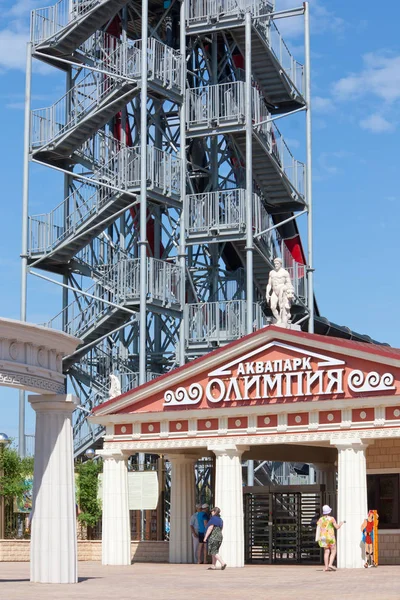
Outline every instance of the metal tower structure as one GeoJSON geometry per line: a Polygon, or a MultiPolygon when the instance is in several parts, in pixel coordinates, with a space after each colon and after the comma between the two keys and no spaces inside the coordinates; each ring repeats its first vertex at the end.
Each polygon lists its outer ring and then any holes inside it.
{"type": "Polygon", "coordinates": [[[83,452],[102,432],[91,429],[85,418],[93,406],[107,398],[110,373],[119,376],[122,392],[271,322],[271,313],[265,303],[265,291],[273,259],[280,256],[291,277],[295,291],[294,320],[313,331],[311,192],[311,133],[308,6],[277,13],[273,0],[59,0],[56,5],[33,11],[27,67],[22,270],[22,312],[26,314],[26,276],[27,272],[60,285],[61,311],[47,323],[83,339],[77,352],[63,361],[71,390],[80,397],[83,409],[75,412],[75,452],[83,452]],[[64,177],[64,197],[45,214],[28,214],[29,161],[48,166],[64,177]],[[52,106],[30,111],[31,58],[65,71],[66,91],[52,106]],[[278,30],[279,19],[304,16],[306,67],[295,61],[278,30]],[[295,158],[276,124],[303,110],[306,116],[303,140],[306,148],[307,166],[295,158]],[[302,248],[296,217],[308,213],[307,257],[302,248]]]}

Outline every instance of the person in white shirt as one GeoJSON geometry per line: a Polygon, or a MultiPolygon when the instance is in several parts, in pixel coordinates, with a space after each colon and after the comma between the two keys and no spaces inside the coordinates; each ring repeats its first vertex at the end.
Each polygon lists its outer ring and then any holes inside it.
{"type": "Polygon", "coordinates": [[[202,511],[202,504],[196,504],[196,512],[191,516],[190,523],[190,527],[192,535],[193,545],[193,562],[196,563],[198,562],[198,547],[199,543],[198,528],[198,516],[197,518],[198,513],[202,511]]]}

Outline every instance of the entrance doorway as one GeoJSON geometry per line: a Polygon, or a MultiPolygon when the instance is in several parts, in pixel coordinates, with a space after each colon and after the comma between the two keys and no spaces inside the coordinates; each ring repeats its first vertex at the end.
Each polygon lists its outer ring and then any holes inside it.
{"type": "Polygon", "coordinates": [[[277,564],[281,563],[318,564],[322,563],[322,553],[315,539],[316,526],[315,518],[321,514],[321,507],[325,502],[325,485],[308,485],[306,486],[268,486],[244,488],[244,525],[245,547],[245,563],[250,564],[277,564]]]}

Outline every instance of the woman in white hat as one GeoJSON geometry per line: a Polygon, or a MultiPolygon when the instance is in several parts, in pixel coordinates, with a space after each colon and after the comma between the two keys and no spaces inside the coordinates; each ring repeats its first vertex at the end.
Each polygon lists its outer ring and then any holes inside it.
{"type": "Polygon", "coordinates": [[[343,522],[337,523],[335,519],[330,514],[333,510],[327,505],[323,505],[322,510],[323,514],[317,522],[317,527],[316,540],[321,548],[324,548],[324,571],[333,571],[337,570],[332,566],[336,556],[336,550],[335,529],[338,530],[343,524],[343,522]]]}

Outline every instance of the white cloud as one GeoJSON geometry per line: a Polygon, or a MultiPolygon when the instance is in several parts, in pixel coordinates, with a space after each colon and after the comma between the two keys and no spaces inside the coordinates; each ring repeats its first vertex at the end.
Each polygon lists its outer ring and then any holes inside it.
{"type": "Polygon", "coordinates": [[[344,167],[351,158],[353,153],[341,150],[340,151],[326,152],[322,152],[317,158],[315,167],[315,177],[320,181],[344,172],[344,167]]]}
{"type": "Polygon", "coordinates": [[[8,109],[17,110],[24,110],[25,106],[24,102],[12,102],[14,103],[10,103],[6,104],[6,108],[8,109]]]}
{"type": "MultiPolygon", "coordinates": [[[[10,70],[19,70],[25,72],[26,66],[26,59],[27,43],[29,40],[29,30],[24,28],[20,28],[21,24],[17,21],[13,21],[8,29],[0,30],[0,73],[3,74],[10,70]],[[14,25],[15,30],[11,29],[14,25]]],[[[43,75],[54,74],[56,70],[44,63],[34,59],[32,67],[33,71],[43,75]]]]}
{"type": "Polygon", "coordinates": [[[6,12],[7,16],[12,16],[20,18],[21,17],[25,17],[29,14],[31,10],[43,3],[36,0],[18,0],[14,2],[10,9],[6,12]]]}
{"type": "MultiPolygon", "coordinates": [[[[43,0],[16,0],[9,8],[3,11],[2,16],[7,25],[0,32],[0,73],[5,73],[10,70],[16,70],[25,71],[26,63],[26,45],[30,37],[30,12],[33,8],[43,5],[43,0]]],[[[33,67],[36,73],[47,74],[53,70],[43,63],[34,60],[33,67]]]]}
{"type": "MultiPolygon", "coordinates": [[[[336,33],[341,33],[345,27],[345,21],[341,18],[336,16],[334,12],[328,10],[321,0],[309,0],[310,10],[310,24],[312,35],[325,33],[329,31],[336,33]]],[[[276,23],[284,36],[288,38],[294,38],[304,34],[304,21],[302,16],[297,16],[278,20],[276,23]]],[[[293,8],[294,4],[293,0],[276,0],[276,11],[284,10],[293,8]]]]}
{"type": "Polygon", "coordinates": [[[26,44],[28,40],[28,31],[19,32],[8,29],[4,29],[0,31],[0,68],[7,70],[12,69],[25,70],[26,62],[26,44]]]}
{"type": "Polygon", "coordinates": [[[312,109],[317,112],[320,113],[328,113],[332,112],[335,108],[335,106],[333,102],[330,98],[320,97],[321,96],[316,96],[312,98],[312,109]]]}
{"type": "Polygon", "coordinates": [[[376,113],[360,121],[361,128],[370,131],[374,133],[381,133],[390,132],[394,131],[395,127],[393,123],[391,123],[381,115],[376,113]]]}
{"type": "Polygon", "coordinates": [[[346,100],[358,98],[365,95],[373,95],[386,102],[391,103],[400,99],[400,55],[396,56],[386,56],[381,53],[379,54],[369,53],[363,56],[364,67],[360,72],[351,74],[341,79],[334,84],[333,91],[336,97],[340,100],[346,100]]]}

